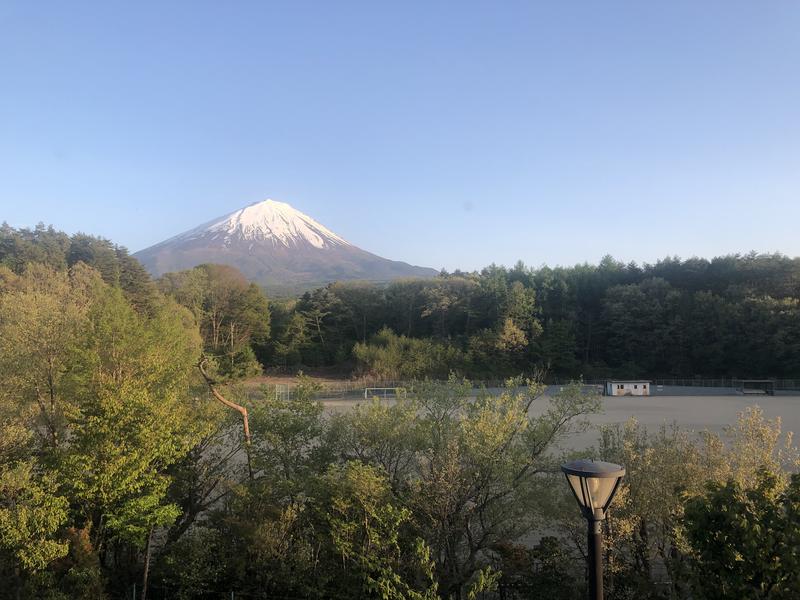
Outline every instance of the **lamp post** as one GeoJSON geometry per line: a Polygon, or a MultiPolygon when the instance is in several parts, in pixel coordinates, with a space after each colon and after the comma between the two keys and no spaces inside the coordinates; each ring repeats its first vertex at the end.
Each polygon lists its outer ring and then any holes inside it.
{"type": "Polygon", "coordinates": [[[611,463],[582,459],[565,464],[561,468],[588,524],[588,548],[589,600],[603,600],[602,530],[601,523],[606,517],[608,508],[611,503],[625,473],[624,467],[611,463]]]}

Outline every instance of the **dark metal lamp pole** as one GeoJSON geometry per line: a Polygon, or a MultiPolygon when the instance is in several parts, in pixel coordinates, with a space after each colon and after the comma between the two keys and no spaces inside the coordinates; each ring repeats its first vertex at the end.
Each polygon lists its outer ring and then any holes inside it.
{"type": "Polygon", "coordinates": [[[562,470],[588,524],[588,550],[589,600],[603,600],[602,530],[601,526],[616,492],[625,473],[624,467],[611,463],[581,459],[562,466],[562,470]]]}

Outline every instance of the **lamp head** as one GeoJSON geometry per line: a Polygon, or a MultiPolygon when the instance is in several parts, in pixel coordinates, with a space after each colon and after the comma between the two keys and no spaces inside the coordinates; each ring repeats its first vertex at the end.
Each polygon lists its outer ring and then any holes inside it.
{"type": "Polygon", "coordinates": [[[625,473],[624,467],[613,463],[583,459],[564,464],[561,468],[565,475],[572,491],[581,508],[584,515],[587,519],[602,520],[606,518],[606,512],[611,503],[625,473]]]}

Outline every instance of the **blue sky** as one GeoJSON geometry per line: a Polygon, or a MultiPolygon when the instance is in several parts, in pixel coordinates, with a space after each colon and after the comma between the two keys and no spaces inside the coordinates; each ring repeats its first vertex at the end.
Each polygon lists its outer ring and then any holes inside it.
{"type": "Polygon", "coordinates": [[[667,255],[708,256],[753,250],[800,254],[800,3],[794,1],[614,2],[327,2],[6,2],[0,3],[0,218],[15,226],[33,226],[40,220],[70,232],[79,230],[107,237],[135,251],[220,215],[269,197],[291,203],[357,245],[386,257],[434,267],[473,269],[492,263],[563,264],[598,260],[607,252],[624,261],[650,262],[667,255]]]}

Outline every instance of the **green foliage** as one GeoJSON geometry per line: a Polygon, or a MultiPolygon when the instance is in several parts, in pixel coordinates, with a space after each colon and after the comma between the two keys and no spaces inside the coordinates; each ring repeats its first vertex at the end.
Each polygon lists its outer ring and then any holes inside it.
{"type": "Polygon", "coordinates": [[[40,265],[31,265],[23,277],[19,277],[0,298],[0,370],[7,387],[9,400],[21,411],[32,404],[38,407],[36,432],[46,438],[49,445],[56,448],[63,437],[66,420],[71,413],[73,404],[64,398],[75,384],[74,370],[70,368],[79,355],[78,345],[81,333],[89,327],[88,313],[93,290],[101,284],[97,273],[82,265],[78,265],[70,272],[56,271],[40,265]]]}
{"type": "MultiPolygon", "coordinates": [[[[67,553],[67,545],[56,537],[57,530],[67,521],[67,499],[52,493],[53,481],[49,478],[39,478],[34,471],[34,461],[28,460],[0,464],[0,565],[6,570],[12,565],[18,565],[26,574],[42,570],[54,560],[67,553]]],[[[19,433],[8,426],[0,430],[0,434],[8,441],[19,433]]]]}
{"type": "Polygon", "coordinates": [[[398,336],[386,327],[373,337],[369,344],[358,342],[353,349],[353,354],[363,371],[380,378],[391,380],[405,380],[422,379],[426,377],[445,377],[451,372],[457,371],[464,366],[464,355],[457,349],[450,345],[433,341],[398,336]]]}
{"type": "Polygon", "coordinates": [[[146,311],[138,311],[122,288],[108,285],[97,272],[80,261],[67,272],[32,264],[0,293],[0,376],[7,384],[3,436],[16,441],[14,447],[0,443],[0,541],[8,568],[25,575],[50,567],[51,573],[18,579],[17,589],[38,589],[33,595],[44,595],[41,586],[51,579],[62,589],[72,589],[72,597],[100,597],[95,592],[103,587],[101,557],[126,555],[126,548],[141,548],[151,527],[169,524],[178,516],[178,508],[167,500],[168,468],[188,453],[208,426],[196,418],[188,395],[189,383],[200,348],[200,339],[186,310],[159,296],[146,311]],[[77,538],[69,543],[72,558],[63,558],[77,563],[65,570],[52,561],[68,553],[62,525],[73,524],[86,535],[85,544],[77,538]],[[98,564],[91,568],[76,558],[76,553],[94,557],[98,564]]]}
{"type": "MultiPolygon", "coordinates": [[[[759,408],[749,408],[721,435],[705,432],[697,434],[672,426],[650,433],[633,420],[620,427],[604,428],[599,457],[626,465],[627,472],[615,500],[606,541],[610,558],[609,570],[613,575],[613,597],[662,597],[655,585],[657,570],[662,567],[668,570],[671,596],[678,598],[690,596],[688,581],[693,574],[703,578],[703,570],[689,560],[694,553],[689,542],[684,515],[693,499],[706,496],[709,482],[720,489],[729,482],[744,494],[756,488],[763,472],[770,473],[779,491],[789,484],[789,474],[798,467],[798,450],[793,447],[791,434],[782,435],[780,421],[766,420],[759,408]]],[[[578,539],[583,539],[585,525],[575,512],[573,499],[568,498],[564,509],[571,535],[578,539]]],[[[698,527],[693,535],[706,535],[698,527]]]]}
{"type": "Polygon", "coordinates": [[[559,320],[552,320],[545,325],[540,341],[540,353],[546,363],[548,371],[559,376],[575,376],[579,368],[579,362],[576,356],[576,340],[574,330],[574,324],[570,321],[563,319],[559,320]]]}
{"type": "Polygon", "coordinates": [[[500,544],[495,547],[498,558],[497,562],[503,572],[497,584],[501,591],[501,597],[518,598],[546,598],[554,600],[571,600],[586,596],[582,589],[584,567],[575,561],[574,554],[563,539],[549,535],[541,538],[539,542],[531,547],[527,545],[506,543],[500,544]]]}
{"type": "MultiPolygon", "coordinates": [[[[0,412],[0,579],[0,598],[124,598],[142,578],[146,540],[153,539],[151,597],[268,597],[329,598],[407,598],[576,597],[581,594],[585,526],[557,473],[563,441],[586,428],[585,416],[600,408],[595,393],[575,382],[553,397],[543,396],[542,366],[561,378],[576,374],[795,374],[800,364],[797,260],[754,255],[705,261],[672,259],[640,267],[605,258],[596,266],[550,269],[488,267],[479,273],[443,274],[435,280],[395,282],[384,287],[360,283],[334,283],[293,301],[268,304],[261,291],[228,267],[209,265],[163,277],[157,289],[126,251],[96,237],[2,227],[0,231],[0,374],[5,392],[0,412]],[[363,375],[414,380],[405,398],[366,401],[353,410],[333,414],[315,400],[316,386],[302,376],[290,400],[268,389],[240,400],[251,412],[253,477],[246,476],[239,422],[210,400],[194,369],[202,348],[212,355],[209,367],[232,380],[260,372],[259,360],[284,366],[354,363],[363,375]],[[424,381],[425,377],[445,378],[453,372],[487,377],[525,372],[533,380],[511,379],[500,393],[474,392],[470,383],[451,375],[446,383],[424,381]]],[[[800,456],[776,422],[752,408],[721,436],[666,427],[650,434],[634,422],[605,430],[597,454],[628,468],[606,530],[609,598],[797,597],[798,514],[800,456]],[[656,585],[665,568],[670,585],[656,585]]],[[[235,395],[249,388],[230,386],[223,391],[235,395]]]]}
{"type": "Polygon", "coordinates": [[[410,391],[409,398],[388,406],[375,401],[335,418],[332,425],[333,443],[343,458],[368,462],[388,474],[389,485],[411,510],[421,536],[430,546],[439,588],[446,597],[466,593],[474,583],[494,581],[486,571],[482,580],[479,573],[491,565],[491,547],[504,540],[519,538],[532,530],[539,514],[539,493],[546,482],[539,475],[552,467],[548,453],[563,436],[583,428],[580,417],[599,408],[597,396],[585,393],[579,385],[566,387],[562,394],[552,399],[533,417],[531,408],[535,402],[545,403],[539,381],[520,388],[521,380],[512,380],[501,394],[483,393],[471,399],[471,384],[452,378],[448,383],[419,383],[410,391]]]}
{"type": "Polygon", "coordinates": [[[381,468],[387,475],[391,486],[397,493],[405,488],[412,477],[418,454],[424,447],[423,429],[416,417],[420,409],[420,403],[413,397],[403,398],[393,403],[383,402],[376,398],[357,406],[348,414],[335,415],[331,420],[328,432],[328,443],[345,456],[360,460],[381,468]]]}
{"type": "Polygon", "coordinates": [[[233,352],[228,352],[216,357],[217,374],[222,375],[224,379],[237,380],[258,376],[262,373],[262,367],[258,360],[255,352],[251,346],[246,345],[233,352]]]}
{"type": "MultiPolygon", "coordinates": [[[[491,378],[534,371],[537,366],[549,366],[552,374],[565,378],[618,376],[797,377],[800,367],[800,287],[800,259],[751,253],[705,260],[668,258],[651,265],[623,264],[607,256],[597,265],[531,269],[520,263],[509,269],[492,265],[477,273],[442,273],[437,279],[398,281],[382,287],[359,282],[337,282],[305,294],[298,300],[271,306],[275,313],[274,333],[270,324],[270,308],[260,291],[229,266],[209,265],[163,276],[158,286],[192,311],[202,328],[207,353],[217,355],[221,373],[235,379],[256,372],[259,364],[286,366],[348,365],[355,343],[365,344],[386,327],[409,339],[438,340],[466,355],[458,369],[468,376],[491,378]]],[[[137,312],[152,313],[159,296],[140,264],[109,241],[80,234],[71,237],[41,225],[32,230],[4,226],[0,227],[0,264],[20,275],[30,263],[41,263],[60,271],[82,262],[98,270],[106,283],[120,287],[137,312]]]]}
{"type": "Polygon", "coordinates": [[[184,397],[187,381],[199,351],[198,340],[186,331],[180,310],[172,305],[150,320],[139,317],[115,288],[101,288],[88,315],[91,334],[82,340],[75,362],[78,371],[92,376],[77,380],[73,393],[74,411],[69,445],[61,450],[59,458],[66,488],[75,502],[83,505],[87,515],[99,513],[103,518],[94,531],[99,535],[105,526],[109,534],[134,543],[142,543],[150,526],[168,523],[177,516],[174,507],[161,505],[169,482],[162,470],[188,452],[197,433],[189,423],[190,408],[184,397]]]}
{"type": "Polygon", "coordinates": [[[226,565],[218,559],[223,544],[218,530],[199,526],[189,532],[172,545],[162,559],[154,579],[169,583],[170,596],[179,600],[189,600],[211,594],[219,587],[220,580],[224,578],[226,565]]]}
{"type": "Polygon", "coordinates": [[[90,530],[86,528],[81,529],[71,528],[66,533],[66,538],[69,545],[69,551],[66,557],[55,565],[53,577],[49,587],[63,591],[67,598],[83,600],[103,600],[108,597],[105,592],[107,583],[103,573],[99,556],[91,541],[90,530]]]}
{"type": "Polygon", "coordinates": [[[40,223],[35,229],[14,229],[5,224],[0,227],[0,264],[8,267],[17,274],[21,274],[33,264],[43,265],[58,271],[63,271],[80,263],[87,265],[98,271],[105,282],[122,290],[128,300],[138,312],[149,313],[159,300],[154,284],[140,263],[129,255],[126,249],[116,245],[108,240],[79,233],[70,237],[40,223]]]}
{"type": "Polygon", "coordinates": [[[205,351],[214,358],[220,376],[231,379],[238,379],[260,374],[261,367],[256,356],[256,350],[264,347],[270,336],[270,312],[267,299],[257,285],[248,282],[237,269],[225,265],[205,264],[186,271],[165,274],[158,282],[160,289],[192,312],[202,334],[205,351]]]}
{"type": "Polygon", "coordinates": [[[264,390],[264,398],[253,407],[251,421],[255,437],[253,450],[257,468],[281,490],[292,496],[304,490],[294,488],[306,480],[315,465],[317,452],[323,431],[323,405],[313,398],[319,386],[301,374],[291,400],[279,399],[273,390],[264,390]]]}
{"type": "Polygon", "coordinates": [[[43,223],[39,223],[33,230],[27,229],[16,230],[5,223],[0,225],[0,263],[6,266],[18,274],[23,272],[27,265],[35,263],[49,266],[54,269],[63,270],[67,267],[67,257],[71,241],[67,234],[55,231],[52,227],[45,227],[43,223]]]}
{"type": "Polygon", "coordinates": [[[394,505],[386,478],[377,468],[352,460],[342,466],[331,465],[323,480],[329,495],[326,511],[333,546],[345,565],[355,570],[361,582],[365,597],[386,600],[412,599],[417,600],[437,598],[430,552],[421,540],[417,541],[412,552],[402,550],[400,538],[401,527],[412,517],[409,510],[394,505]],[[402,574],[409,567],[425,573],[427,579],[422,590],[416,590],[402,574]],[[410,560],[412,565],[403,565],[410,560]]]}
{"type": "Polygon", "coordinates": [[[494,570],[491,566],[487,566],[478,571],[473,577],[468,586],[466,596],[468,600],[476,600],[486,593],[496,591],[501,574],[494,570]]]}
{"type": "Polygon", "coordinates": [[[800,557],[797,550],[800,545],[800,476],[795,475],[785,489],[775,475],[764,470],[751,487],[745,488],[731,479],[725,485],[710,484],[705,495],[692,498],[687,502],[685,516],[686,531],[688,542],[691,547],[690,562],[693,571],[692,584],[697,598],[710,600],[735,597],[745,599],[769,598],[780,599],[796,598],[800,593],[800,557]]]}
{"type": "Polygon", "coordinates": [[[307,320],[303,314],[295,311],[296,302],[288,303],[272,303],[272,313],[275,332],[269,350],[270,361],[276,365],[284,367],[298,366],[304,361],[303,352],[308,346],[310,342],[310,334],[307,320]]]}
{"type": "Polygon", "coordinates": [[[3,505],[0,509],[0,547],[12,553],[22,568],[33,571],[44,568],[53,560],[61,556],[66,551],[64,544],[49,538],[64,521],[66,517],[66,500],[61,497],[54,497],[32,480],[30,465],[22,465],[0,472],[0,493],[3,498],[3,505]]]}
{"type": "MultiPolygon", "coordinates": [[[[387,327],[405,339],[450,345],[465,356],[457,370],[471,377],[492,379],[521,373],[530,374],[544,365],[558,378],[592,377],[760,377],[796,378],[800,370],[800,302],[800,260],[777,255],[747,254],[712,259],[667,259],[651,265],[622,264],[607,256],[597,265],[531,269],[519,264],[510,269],[493,265],[475,273],[444,273],[434,280],[395,281],[386,287],[355,283],[337,283],[307,293],[293,305],[288,303],[267,354],[278,365],[345,365],[353,355],[362,369],[370,367],[363,359],[371,339],[387,327]]],[[[381,367],[377,375],[398,370],[398,360],[389,360],[389,369],[376,357],[368,356],[381,367]]]]}

